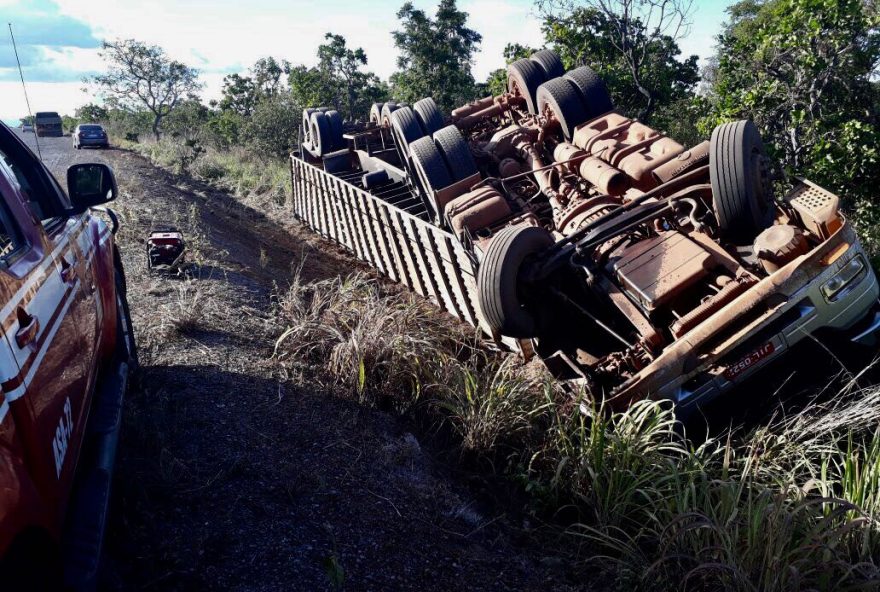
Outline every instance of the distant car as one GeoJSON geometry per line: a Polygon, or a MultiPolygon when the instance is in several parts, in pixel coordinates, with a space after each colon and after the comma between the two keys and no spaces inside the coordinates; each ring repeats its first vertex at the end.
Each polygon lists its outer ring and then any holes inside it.
{"type": "Polygon", "coordinates": [[[33,124],[29,123],[22,123],[21,126],[21,131],[24,132],[28,132],[32,133],[34,132],[34,128],[33,124]]]}
{"type": "Polygon", "coordinates": [[[84,146],[94,146],[108,148],[109,144],[107,133],[101,125],[97,124],[79,124],[75,129],[72,135],[73,141],[73,148],[80,149],[84,146]]]}
{"type": "Polygon", "coordinates": [[[62,118],[55,112],[37,112],[35,116],[36,135],[40,137],[51,136],[59,137],[63,136],[62,118]]]}

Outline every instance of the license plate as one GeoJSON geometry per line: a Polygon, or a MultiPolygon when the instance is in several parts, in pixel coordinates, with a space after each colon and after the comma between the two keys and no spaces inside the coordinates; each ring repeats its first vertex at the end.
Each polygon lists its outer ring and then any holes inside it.
{"type": "Polygon", "coordinates": [[[760,361],[775,351],[775,347],[772,342],[768,342],[745,356],[735,363],[727,367],[723,374],[728,381],[732,381],[738,377],[741,373],[756,365],[760,361]]]}

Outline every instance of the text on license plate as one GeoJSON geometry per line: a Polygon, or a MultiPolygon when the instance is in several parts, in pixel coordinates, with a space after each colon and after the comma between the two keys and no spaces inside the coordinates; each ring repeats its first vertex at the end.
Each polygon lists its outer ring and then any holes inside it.
{"type": "Polygon", "coordinates": [[[747,370],[775,351],[775,347],[772,342],[768,342],[745,356],[738,361],[727,367],[723,374],[728,381],[734,380],[738,375],[747,370]]]}

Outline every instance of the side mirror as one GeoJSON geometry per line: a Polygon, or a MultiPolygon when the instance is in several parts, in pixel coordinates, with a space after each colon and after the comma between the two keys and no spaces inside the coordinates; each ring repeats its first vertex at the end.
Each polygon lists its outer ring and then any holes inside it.
{"type": "Polygon", "coordinates": [[[117,183],[112,169],[107,165],[95,163],[88,163],[84,164],[74,164],[67,169],[67,182],[68,194],[75,212],[83,212],[91,207],[112,201],[117,197],[118,193],[117,183]]]}

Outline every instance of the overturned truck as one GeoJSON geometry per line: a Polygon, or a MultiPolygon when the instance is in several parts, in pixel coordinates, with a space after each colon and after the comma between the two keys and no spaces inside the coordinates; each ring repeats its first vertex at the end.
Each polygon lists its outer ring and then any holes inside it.
{"type": "Polygon", "coordinates": [[[391,278],[404,283],[486,333],[494,341],[541,358],[555,376],[584,384],[593,395],[619,407],[645,397],[673,400],[681,410],[695,409],[766,365],[804,338],[832,330],[860,343],[872,343],[880,324],[877,281],[852,226],[838,209],[839,197],[803,179],[783,195],[775,196],[770,163],[755,125],[747,120],[719,125],[708,140],[689,148],[638,121],[616,112],[603,82],[588,66],[566,72],[556,54],[543,50],[508,66],[508,92],[466,104],[445,117],[429,97],[410,106],[391,102],[373,106],[368,124],[344,124],[337,112],[323,108],[304,111],[301,150],[291,158],[295,214],[315,230],[341,244],[391,278]]]}

